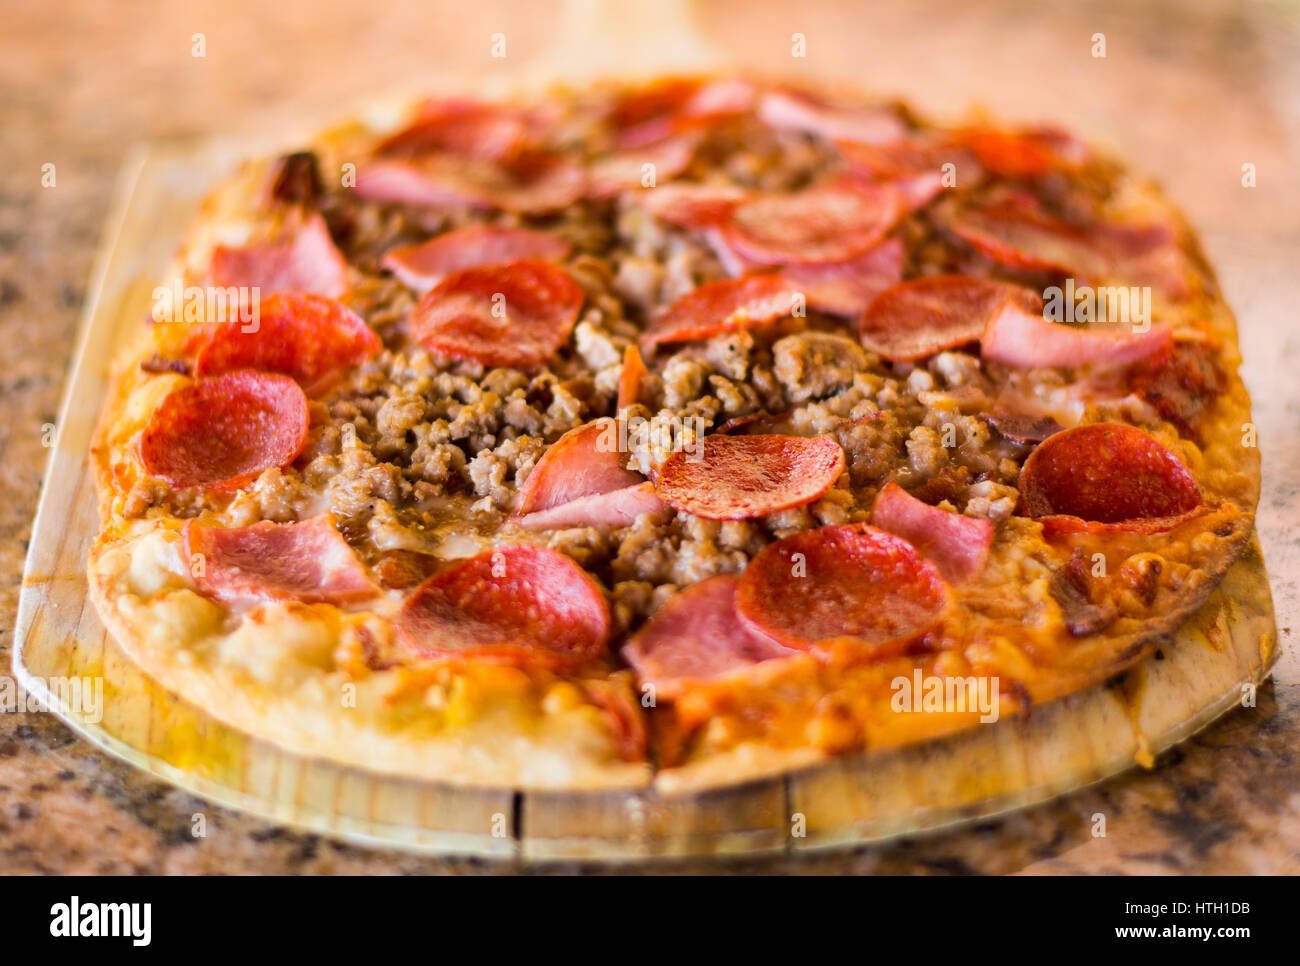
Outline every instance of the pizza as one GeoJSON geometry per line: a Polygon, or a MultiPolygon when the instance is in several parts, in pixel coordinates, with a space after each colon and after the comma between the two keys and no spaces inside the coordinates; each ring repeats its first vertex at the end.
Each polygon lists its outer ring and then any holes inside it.
{"type": "Polygon", "coordinates": [[[118,360],[93,447],[102,525],[87,570],[98,613],[131,659],[168,689],[230,725],[294,751],[381,772],[462,785],[535,789],[696,788],[753,780],[846,753],[941,739],[990,721],[987,692],[1004,718],[1105,682],[1148,655],[1203,603],[1251,537],[1260,475],[1232,316],[1188,226],[1152,183],[1061,129],[927,123],[906,108],[849,93],[732,77],[689,77],[529,92],[509,101],[432,97],[398,117],[352,121],[283,156],[247,164],[205,201],[139,332],[118,360]]]}

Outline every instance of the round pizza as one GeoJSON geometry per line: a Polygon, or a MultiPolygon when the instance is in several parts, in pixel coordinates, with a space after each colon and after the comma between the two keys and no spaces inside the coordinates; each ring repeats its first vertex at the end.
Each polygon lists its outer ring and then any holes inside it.
{"type": "Polygon", "coordinates": [[[848,752],[936,740],[1103,683],[1147,655],[1202,604],[1251,537],[1260,473],[1231,315],[1189,228],[1149,181],[1059,129],[929,124],[899,104],[740,78],[703,77],[549,90],[509,101],[432,98],[395,123],[352,122],[280,158],[249,164],[205,202],[139,336],[118,361],[93,450],[102,514],[88,575],[99,613],[129,656],[163,685],[222,721],[299,753],[447,784],[539,789],[693,788],[751,780],[848,752]]]}

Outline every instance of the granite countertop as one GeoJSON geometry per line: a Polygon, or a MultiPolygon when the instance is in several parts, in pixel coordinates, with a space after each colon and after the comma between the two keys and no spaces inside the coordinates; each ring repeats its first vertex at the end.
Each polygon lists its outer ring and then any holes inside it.
{"type": "MultiPolygon", "coordinates": [[[[1036,808],[960,830],[835,855],[731,862],[724,869],[773,872],[1300,873],[1300,663],[1293,633],[1300,609],[1300,331],[1295,326],[1294,274],[1300,255],[1300,27],[1284,6],[1266,2],[1151,3],[1135,11],[1118,2],[1063,3],[1048,13],[1031,0],[928,0],[876,12],[845,2],[791,4],[728,0],[702,9],[703,32],[736,64],[765,72],[847,77],[949,117],[976,102],[1013,119],[1057,118],[1151,170],[1197,225],[1238,317],[1264,462],[1264,489],[1258,522],[1275,598],[1283,657],[1254,709],[1239,709],[1160,759],[1154,772],[1138,771],[1036,808]],[[807,37],[807,59],[788,59],[795,32],[807,37]],[[1091,815],[1105,812],[1109,834],[1093,838],[1091,815]],[[1240,184],[1245,163],[1257,166],[1258,188],[1240,184]],[[1106,37],[1107,57],[1091,56],[1097,32],[1106,37]]],[[[346,112],[348,104],[449,76],[468,83],[538,57],[557,20],[553,3],[528,2],[375,6],[363,0],[82,5],[62,0],[8,0],[0,55],[0,337],[7,350],[0,385],[0,674],[7,674],[22,563],[45,462],[41,426],[54,420],[81,306],[118,166],[133,142],[160,137],[261,134],[346,112]],[[506,34],[508,58],[491,59],[489,37],[506,34]],[[191,56],[198,33],[204,34],[206,58],[191,56]],[[55,185],[41,185],[46,164],[54,165],[55,185]]],[[[507,864],[425,858],[340,844],[213,807],[102,755],[48,714],[0,713],[0,873],[333,873],[518,871],[507,864]],[[190,836],[191,814],[207,813],[207,837],[190,836]]]]}

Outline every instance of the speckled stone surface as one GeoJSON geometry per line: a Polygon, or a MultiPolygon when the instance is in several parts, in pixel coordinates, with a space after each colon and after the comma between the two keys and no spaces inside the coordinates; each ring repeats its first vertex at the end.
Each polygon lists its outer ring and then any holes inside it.
{"type": "MultiPolygon", "coordinates": [[[[1238,710],[1160,759],[1154,772],[1137,772],[1024,812],[966,829],[833,855],[725,863],[722,871],[794,873],[1300,873],[1300,666],[1294,633],[1300,613],[1300,329],[1295,324],[1300,235],[1300,28],[1279,3],[1058,4],[1048,18],[1030,0],[927,0],[877,11],[853,3],[766,3],[708,3],[701,13],[703,32],[737,65],[773,72],[847,77],[948,117],[977,102],[1010,119],[1057,119],[1114,148],[1160,178],[1199,228],[1238,316],[1266,469],[1259,523],[1286,653],[1255,708],[1238,710]],[[790,58],[793,33],[807,37],[807,58],[790,58]],[[1240,184],[1245,163],[1257,166],[1258,188],[1240,184]],[[1107,836],[1092,836],[1092,815],[1107,815],[1107,836]],[[1091,56],[1098,32],[1105,35],[1106,58],[1091,56]]],[[[317,4],[301,0],[88,4],[41,0],[7,0],[0,38],[0,395],[0,673],[7,674],[22,560],[44,467],[41,426],[54,420],[77,319],[119,164],[131,143],[158,137],[256,134],[346,112],[348,104],[429,78],[474,78],[524,65],[544,48],[558,15],[551,3],[376,6],[363,0],[317,4]],[[508,58],[491,59],[490,36],[506,34],[508,58]],[[191,56],[195,33],[203,33],[207,57],[191,56]],[[56,185],[41,186],[45,164],[55,165],[56,185]]],[[[487,873],[520,871],[510,865],[415,857],[336,844],[210,806],[94,751],[48,714],[0,714],[0,872],[161,873],[487,873]],[[195,812],[207,815],[207,837],[189,834],[195,812]]],[[[649,868],[648,872],[714,869],[709,862],[649,868]]]]}

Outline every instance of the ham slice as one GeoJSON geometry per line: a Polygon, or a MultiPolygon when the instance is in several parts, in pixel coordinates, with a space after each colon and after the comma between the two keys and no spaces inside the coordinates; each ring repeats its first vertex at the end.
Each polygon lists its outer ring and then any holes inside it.
{"type": "Polygon", "coordinates": [[[478,102],[466,99],[439,99],[427,101],[421,105],[414,120],[406,127],[382,140],[375,148],[376,154],[405,156],[426,153],[451,153],[484,160],[498,161],[514,157],[525,147],[530,135],[526,115],[517,109],[504,105],[478,102]]]}
{"type": "Polygon", "coordinates": [[[643,482],[635,485],[580,497],[547,509],[534,511],[517,519],[519,526],[532,530],[556,529],[593,526],[623,527],[632,525],[640,516],[649,514],[654,521],[662,520],[665,514],[665,507],[656,494],[652,483],[643,482]]]}
{"type": "Polygon", "coordinates": [[[318,214],[310,217],[287,239],[265,244],[255,244],[238,247],[219,245],[213,250],[210,272],[213,284],[220,287],[258,288],[266,295],[282,291],[297,291],[337,298],[347,289],[347,265],[335,245],[323,218],[318,214]]]}
{"type": "Polygon", "coordinates": [[[735,611],[736,577],[722,574],[694,584],[666,603],[624,646],[622,655],[636,672],[640,684],[654,686],[657,697],[671,698],[678,695],[691,684],[746,670],[759,662],[789,657],[798,653],[740,622],[735,611]]]}
{"type": "Polygon", "coordinates": [[[618,423],[607,417],[580,426],[562,436],[548,448],[519,489],[515,512],[518,517],[552,509],[582,498],[635,486],[645,480],[640,474],[625,468],[626,454],[619,450],[618,423]]]}
{"type": "Polygon", "coordinates": [[[920,173],[894,179],[883,183],[894,192],[898,199],[900,211],[903,215],[910,214],[924,208],[944,190],[943,175],[938,171],[920,173]]]}
{"type": "Polygon", "coordinates": [[[788,265],[778,273],[803,292],[808,308],[846,317],[856,317],[862,314],[881,293],[901,280],[904,247],[899,239],[889,239],[859,256],[840,262],[788,265]]]}
{"type": "Polygon", "coordinates": [[[837,145],[846,160],[853,175],[886,185],[896,192],[903,213],[911,213],[927,205],[947,187],[972,187],[983,178],[983,170],[971,153],[945,139],[913,137],[893,144],[871,145],[842,142],[837,145]]]}
{"type": "Polygon", "coordinates": [[[447,232],[422,243],[392,249],[383,256],[382,267],[391,271],[407,286],[421,292],[427,291],[447,276],[466,269],[527,259],[562,261],[572,252],[572,245],[555,235],[530,229],[490,225],[473,225],[447,232]]]}
{"type": "Polygon", "coordinates": [[[196,584],[206,593],[228,604],[246,606],[273,601],[290,601],[344,603],[373,597],[380,592],[327,513],[305,521],[280,524],[264,521],[246,527],[224,528],[203,526],[192,520],[187,523],[182,534],[196,584]]]}
{"type": "Polygon", "coordinates": [[[935,507],[916,498],[891,481],[878,493],[872,510],[871,525],[894,534],[910,542],[924,556],[933,562],[948,581],[955,584],[969,579],[983,570],[990,552],[994,529],[990,520],[962,515],[935,507]]]}
{"type": "Polygon", "coordinates": [[[1101,243],[1109,254],[1108,271],[1112,277],[1133,285],[1148,285],[1168,299],[1177,302],[1190,298],[1196,284],[1197,274],[1171,227],[1157,224],[1142,226],[1113,225],[1099,228],[1101,243]]]}
{"type": "Polygon", "coordinates": [[[872,144],[884,144],[899,140],[907,134],[906,124],[892,111],[883,107],[839,107],[825,103],[807,95],[785,91],[774,91],[761,95],[757,107],[757,116],[765,124],[775,129],[800,131],[831,140],[872,144]]]}
{"type": "Polygon", "coordinates": [[[722,78],[704,82],[689,98],[680,113],[686,118],[706,120],[716,120],[723,117],[741,114],[753,109],[757,95],[754,85],[748,81],[737,78],[722,78]]]}
{"type": "Polygon", "coordinates": [[[1020,368],[1053,367],[1071,367],[1083,365],[1118,366],[1127,364],[1169,348],[1172,344],[1171,329],[1166,325],[1152,325],[1146,332],[1134,333],[1071,329],[1064,324],[1051,322],[1008,301],[991,319],[981,338],[981,353],[985,359],[1020,368]]]}
{"type": "Polygon", "coordinates": [[[507,168],[475,159],[443,154],[423,157],[417,160],[395,159],[376,159],[359,167],[355,189],[360,196],[375,201],[434,207],[496,208],[523,214],[537,214],[557,211],[577,201],[586,191],[585,171],[578,165],[542,156],[526,156],[507,168]]]}
{"type": "Polygon", "coordinates": [[[425,206],[465,206],[479,208],[492,208],[491,183],[499,177],[494,168],[481,163],[472,163],[445,156],[436,156],[419,163],[406,160],[376,160],[365,163],[358,169],[355,190],[359,196],[373,201],[425,206]]]}

